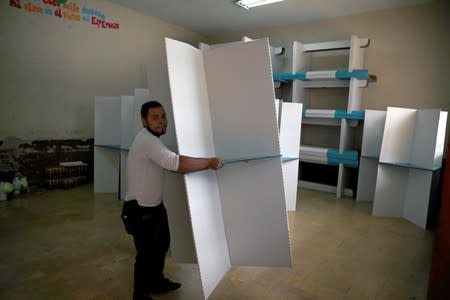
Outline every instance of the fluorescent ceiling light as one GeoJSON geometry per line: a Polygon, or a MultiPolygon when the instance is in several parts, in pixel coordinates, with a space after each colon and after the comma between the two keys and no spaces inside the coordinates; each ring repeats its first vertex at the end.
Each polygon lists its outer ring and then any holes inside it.
{"type": "Polygon", "coordinates": [[[243,8],[247,9],[259,6],[270,4],[283,1],[285,0],[235,0],[235,4],[243,8]]]}

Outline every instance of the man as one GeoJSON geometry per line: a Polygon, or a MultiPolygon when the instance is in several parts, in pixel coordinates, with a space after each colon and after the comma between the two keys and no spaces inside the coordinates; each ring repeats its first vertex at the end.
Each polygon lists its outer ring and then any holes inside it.
{"type": "Polygon", "coordinates": [[[133,235],[137,253],[135,261],[134,276],[134,289],[133,300],[150,300],[149,293],[161,293],[175,290],[179,288],[181,284],[173,282],[164,277],[163,272],[166,253],[169,247],[170,237],[166,210],[162,202],[163,174],[165,170],[181,172],[191,172],[206,169],[218,170],[223,167],[223,162],[217,158],[194,158],[175,154],[166,147],[158,137],[166,133],[167,121],[164,109],[160,103],[155,101],[150,101],[141,106],[141,119],[144,128],[138,133],[133,142],[130,149],[127,162],[127,191],[122,213],[122,219],[128,233],[133,235]]]}

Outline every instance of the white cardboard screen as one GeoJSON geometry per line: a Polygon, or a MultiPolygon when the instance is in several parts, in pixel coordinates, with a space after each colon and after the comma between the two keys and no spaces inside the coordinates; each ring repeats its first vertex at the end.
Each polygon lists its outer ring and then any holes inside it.
{"type": "Polygon", "coordinates": [[[285,206],[283,184],[281,173],[281,166],[279,157],[262,160],[230,164],[218,172],[219,186],[224,220],[231,260],[232,265],[267,266],[290,266],[291,262],[286,210],[285,206]]]}
{"type": "Polygon", "coordinates": [[[299,157],[300,149],[301,130],[302,114],[302,103],[283,103],[281,116],[280,135],[280,145],[282,157],[283,156],[296,158],[299,157]]]}
{"type": "Polygon", "coordinates": [[[286,211],[296,211],[297,194],[298,188],[298,181],[299,159],[290,161],[286,161],[282,163],[283,178],[285,194],[286,202],[286,211]]]}
{"type": "MultiPolygon", "coordinates": [[[[166,46],[173,107],[179,152],[186,155],[199,156],[215,155],[224,158],[258,157],[280,155],[269,56],[268,44],[266,40],[208,50],[204,53],[186,44],[166,39],[166,46]],[[246,81],[235,77],[237,73],[246,81]]],[[[205,171],[189,174],[185,177],[193,230],[204,294],[207,298],[231,264],[290,266],[290,253],[281,169],[281,160],[277,158],[228,165],[218,173],[205,171]],[[260,185],[270,179],[271,184],[260,185]]]]}
{"type": "Polygon", "coordinates": [[[118,192],[119,178],[120,151],[103,147],[94,146],[94,193],[114,193],[118,192]]]}
{"type": "Polygon", "coordinates": [[[434,158],[434,165],[437,166],[442,164],[445,143],[446,127],[448,115],[448,112],[442,112],[444,111],[440,112],[440,117],[438,125],[438,129],[436,141],[436,148],[434,158]]]}
{"type": "Polygon", "coordinates": [[[375,195],[372,213],[373,216],[396,217],[402,217],[403,213],[404,205],[408,183],[408,179],[409,169],[395,166],[379,164],[378,167],[377,179],[375,195]]]}
{"type": "Polygon", "coordinates": [[[425,109],[423,110],[417,110],[416,117],[416,122],[414,136],[414,142],[411,149],[411,163],[432,170],[434,162],[434,155],[436,151],[436,141],[440,114],[440,110],[434,109],[425,109]]]}
{"type": "MultiPolygon", "coordinates": [[[[202,52],[186,44],[166,38],[166,47],[168,62],[169,77],[171,84],[172,110],[173,109],[179,154],[194,156],[214,156],[214,150],[205,77],[203,63],[202,52]]],[[[216,175],[211,171],[204,171],[186,175],[185,180],[194,238],[204,295],[206,299],[230,267],[230,257],[228,251],[222,215],[220,198],[216,175]]]]}
{"type": "Polygon", "coordinates": [[[416,110],[410,109],[388,107],[381,151],[380,158],[380,162],[391,163],[409,163],[411,155],[411,148],[413,144],[415,123],[416,119],[416,110]]]}
{"type": "Polygon", "coordinates": [[[120,152],[120,178],[119,176],[120,184],[120,192],[119,196],[121,200],[125,200],[127,184],[127,178],[126,174],[127,170],[127,165],[128,151],[122,150],[120,152]]]}
{"type": "Polygon", "coordinates": [[[94,132],[95,145],[121,145],[121,101],[120,97],[112,97],[96,96],[95,99],[94,132]]]}
{"type": "Polygon", "coordinates": [[[378,160],[365,157],[362,156],[360,159],[359,171],[358,180],[356,202],[371,202],[374,200],[375,190],[377,179],[378,164],[378,160]]]}
{"type": "Polygon", "coordinates": [[[280,155],[276,117],[273,102],[275,98],[270,61],[268,40],[263,39],[244,43],[240,43],[204,51],[204,63],[211,114],[212,128],[216,155],[224,159],[232,159],[245,157],[266,156],[280,155]],[[263,122],[260,116],[264,116],[263,122]]]}
{"type": "Polygon", "coordinates": [[[122,96],[121,99],[121,148],[125,149],[129,149],[133,140],[135,136],[133,128],[134,112],[134,96],[122,96]]]}
{"type": "Polygon", "coordinates": [[[407,186],[405,201],[403,214],[404,218],[422,228],[426,228],[431,187],[432,179],[432,171],[415,169],[410,169],[408,177],[408,188],[407,186]]]}
{"type": "Polygon", "coordinates": [[[386,118],[386,111],[368,110],[365,111],[364,128],[363,135],[361,156],[368,157],[379,158],[380,156],[382,142],[386,118]]]}
{"type": "Polygon", "coordinates": [[[133,117],[134,115],[132,128],[133,132],[133,139],[139,131],[143,128],[140,111],[141,107],[145,102],[150,101],[150,94],[148,89],[146,89],[138,88],[134,90],[134,103],[133,107],[134,107],[133,117]]]}
{"type": "MultiPolygon", "coordinates": [[[[300,150],[301,129],[302,115],[302,109],[303,105],[300,103],[283,103],[280,124],[280,145],[282,156],[294,158],[298,158],[300,150]]],[[[296,211],[297,194],[298,186],[298,178],[299,160],[292,161],[286,161],[282,163],[284,188],[285,190],[286,206],[287,211],[296,211]]]]}

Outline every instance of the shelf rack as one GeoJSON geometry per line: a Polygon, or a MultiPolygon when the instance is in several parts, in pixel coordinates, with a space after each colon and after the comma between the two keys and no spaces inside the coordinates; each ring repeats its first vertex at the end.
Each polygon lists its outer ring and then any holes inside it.
{"type": "Polygon", "coordinates": [[[335,193],[337,198],[341,199],[342,195],[353,196],[353,192],[349,187],[349,168],[358,168],[359,164],[358,152],[353,149],[353,139],[354,129],[364,117],[364,113],[361,109],[362,95],[362,90],[371,81],[377,80],[375,76],[369,74],[368,70],[364,68],[364,48],[369,45],[369,39],[352,35],[350,40],[305,44],[295,41],[293,45],[292,73],[281,72],[273,74],[273,80],[283,82],[292,81],[292,102],[303,103],[303,124],[325,126],[340,126],[339,148],[327,148],[308,145],[302,145],[300,152],[300,161],[318,164],[338,165],[338,171],[337,186],[331,186],[314,182],[299,181],[299,186],[335,193]],[[321,109],[313,109],[310,103],[308,90],[319,88],[345,88],[349,90],[346,108],[337,110],[321,109]],[[348,49],[349,53],[348,69],[317,71],[310,71],[312,52],[337,50],[348,49]]]}

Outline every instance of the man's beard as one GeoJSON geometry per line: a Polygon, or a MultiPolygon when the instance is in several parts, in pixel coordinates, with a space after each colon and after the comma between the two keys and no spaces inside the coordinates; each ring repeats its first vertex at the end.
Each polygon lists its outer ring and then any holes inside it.
{"type": "Polygon", "coordinates": [[[160,136],[165,134],[166,132],[165,128],[161,133],[156,132],[152,130],[148,127],[145,128],[150,132],[150,133],[159,138],[160,136]]]}

